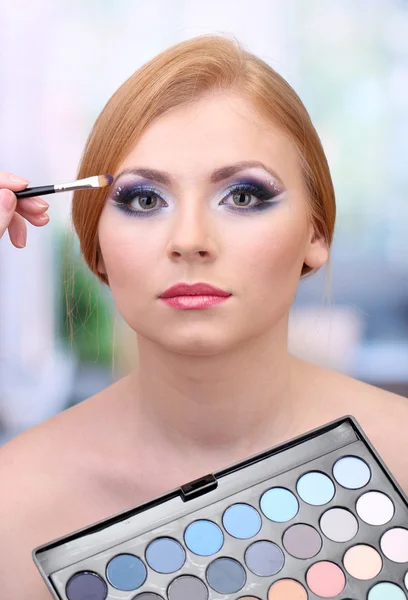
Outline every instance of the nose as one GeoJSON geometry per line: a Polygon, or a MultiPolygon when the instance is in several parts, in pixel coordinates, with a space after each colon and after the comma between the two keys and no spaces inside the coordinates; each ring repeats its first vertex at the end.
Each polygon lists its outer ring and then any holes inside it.
{"type": "Polygon", "coordinates": [[[217,245],[215,240],[214,229],[210,222],[210,217],[203,207],[199,202],[194,202],[191,198],[187,198],[183,207],[179,207],[175,219],[170,235],[170,239],[167,249],[168,257],[175,260],[210,262],[214,260],[217,254],[217,245]]]}

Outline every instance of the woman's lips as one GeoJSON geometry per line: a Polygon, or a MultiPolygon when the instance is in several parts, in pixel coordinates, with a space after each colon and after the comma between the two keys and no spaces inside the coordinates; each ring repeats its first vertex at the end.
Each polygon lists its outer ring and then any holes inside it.
{"type": "Polygon", "coordinates": [[[231,295],[230,293],[219,288],[206,283],[199,282],[194,284],[184,283],[179,283],[167,289],[160,297],[164,299],[179,296],[212,296],[227,297],[231,295]]]}
{"type": "Polygon", "coordinates": [[[218,304],[226,301],[230,296],[201,295],[186,295],[184,296],[176,296],[168,298],[161,298],[166,304],[170,306],[175,308],[187,310],[198,309],[202,309],[209,308],[218,304]]]}
{"type": "Polygon", "coordinates": [[[182,283],[177,284],[171,287],[163,293],[159,298],[172,307],[186,310],[197,309],[205,309],[216,305],[224,301],[232,295],[229,292],[205,283],[198,282],[194,284],[182,283]]]}

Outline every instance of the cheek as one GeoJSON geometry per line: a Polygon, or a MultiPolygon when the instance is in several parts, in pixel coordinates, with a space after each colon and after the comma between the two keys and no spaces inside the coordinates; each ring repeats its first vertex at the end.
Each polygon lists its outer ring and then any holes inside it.
{"type": "Polygon", "coordinates": [[[145,283],[155,259],[152,255],[153,250],[152,237],[148,230],[135,228],[130,219],[124,219],[114,214],[108,219],[101,219],[99,227],[99,241],[112,293],[115,294],[115,290],[134,288],[135,281],[141,281],[145,283]]]}
{"type": "Polygon", "coordinates": [[[307,223],[304,215],[297,213],[288,207],[281,207],[261,223],[261,219],[246,223],[245,233],[241,231],[239,237],[235,242],[231,241],[230,248],[235,248],[235,255],[232,259],[239,267],[240,273],[244,269],[251,278],[246,281],[252,281],[256,280],[257,286],[264,287],[268,285],[275,286],[277,282],[284,285],[289,285],[294,277],[297,283],[303,263],[307,230],[307,223]]]}

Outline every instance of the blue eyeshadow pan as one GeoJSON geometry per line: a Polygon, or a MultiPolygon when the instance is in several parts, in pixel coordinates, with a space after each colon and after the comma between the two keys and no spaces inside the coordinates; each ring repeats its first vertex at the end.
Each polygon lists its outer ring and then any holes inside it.
{"type": "Polygon", "coordinates": [[[224,537],[220,527],[211,521],[205,520],[198,520],[189,525],[186,530],[184,535],[186,546],[194,553],[201,556],[209,556],[218,552],[221,548],[224,541],[224,537]]]}
{"type": "Polygon", "coordinates": [[[303,475],[299,480],[297,484],[297,491],[302,500],[312,505],[319,506],[326,504],[331,501],[335,493],[335,486],[328,476],[319,472],[310,472],[303,475]]]}
{"type": "Polygon", "coordinates": [[[109,583],[117,589],[125,591],[131,591],[140,587],[146,579],[147,575],[147,570],[141,559],[131,554],[123,554],[116,556],[108,563],[106,573],[109,583]]]}
{"type": "Polygon", "coordinates": [[[226,510],[223,516],[223,526],[230,535],[240,539],[247,539],[256,535],[261,528],[262,523],[261,518],[257,510],[253,507],[247,504],[234,504],[226,510]]]}
{"type": "Polygon", "coordinates": [[[368,466],[364,461],[357,457],[353,456],[346,456],[336,462],[333,468],[333,474],[337,482],[342,486],[349,489],[358,489],[363,487],[368,484],[371,476],[370,468],[368,466]]]}
{"type": "Polygon", "coordinates": [[[146,550],[146,561],[150,567],[159,573],[172,573],[178,571],[183,565],[186,558],[186,554],[184,549],[178,541],[170,538],[158,538],[150,543],[146,550]]]}
{"type": "Polygon", "coordinates": [[[295,495],[290,491],[288,489],[275,487],[265,492],[262,497],[260,503],[261,509],[264,515],[269,519],[276,522],[287,522],[294,518],[298,512],[299,508],[299,504],[295,495]]]}

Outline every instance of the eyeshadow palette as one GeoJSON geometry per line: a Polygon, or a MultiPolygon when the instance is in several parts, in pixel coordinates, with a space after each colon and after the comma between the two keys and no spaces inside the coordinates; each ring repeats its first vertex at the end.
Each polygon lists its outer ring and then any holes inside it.
{"type": "Polygon", "coordinates": [[[55,600],[316,600],[323,598],[338,598],[342,600],[405,600],[408,593],[408,503],[406,497],[353,417],[344,417],[283,444],[192,482],[134,508],[36,548],[32,557],[55,600]]]}

